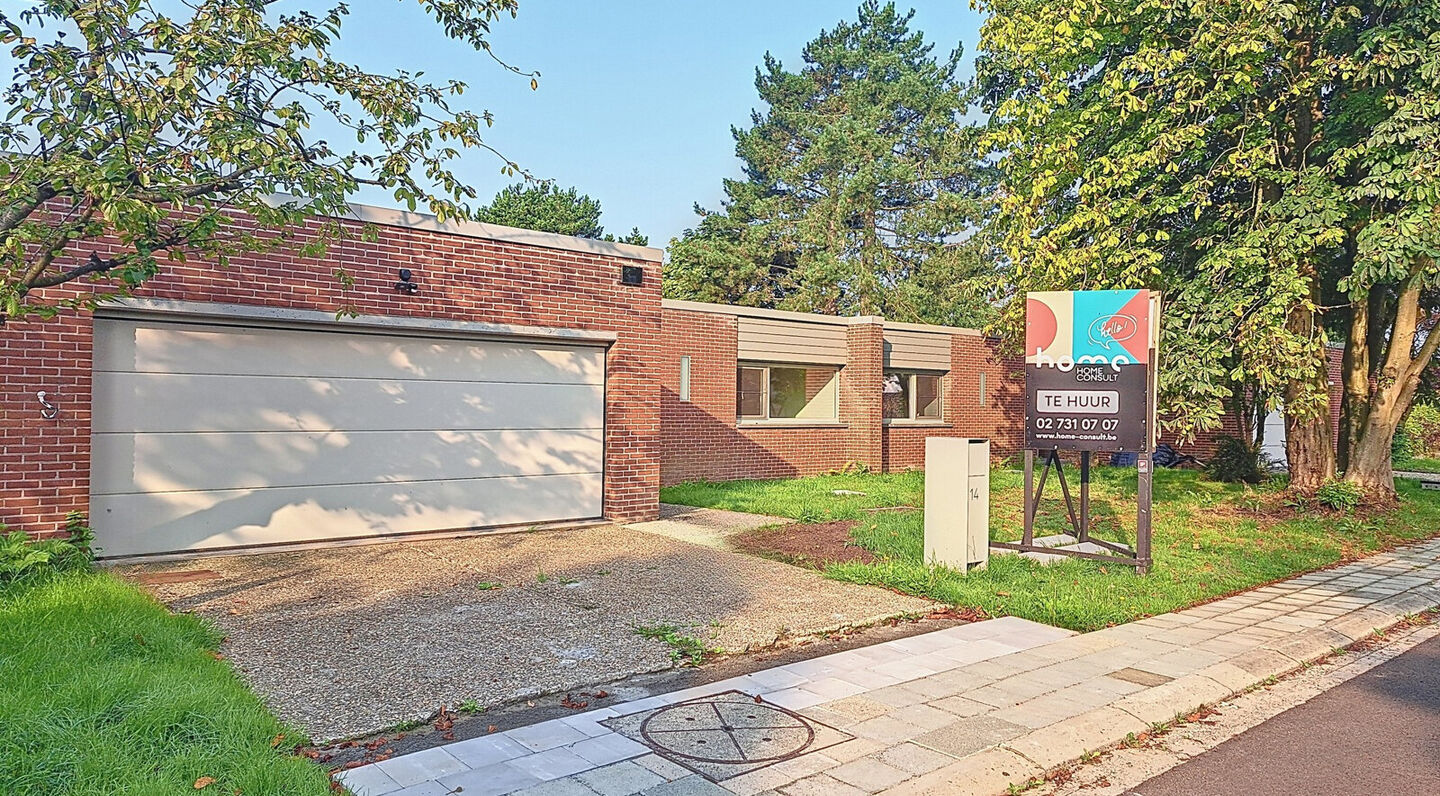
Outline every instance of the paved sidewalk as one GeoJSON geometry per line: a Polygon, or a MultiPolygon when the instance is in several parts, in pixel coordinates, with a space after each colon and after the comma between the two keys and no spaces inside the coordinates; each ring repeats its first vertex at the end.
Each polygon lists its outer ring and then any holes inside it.
{"type": "Polygon", "coordinates": [[[1440,604],[1440,539],[1177,612],[1079,636],[1019,619],[1000,619],[904,639],[408,755],[346,772],[341,779],[361,796],[441,796],[461,787],[466,796],[485,794],[739,794],[996,794],[1172,718],[1315,660],[1420,610],[1440,604]]]}

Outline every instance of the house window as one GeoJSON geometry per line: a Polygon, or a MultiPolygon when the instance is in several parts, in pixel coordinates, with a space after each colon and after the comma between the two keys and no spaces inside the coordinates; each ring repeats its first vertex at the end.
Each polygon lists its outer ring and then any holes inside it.
{"type": "Polygon", "coordinates": [[[894,371],[886,371],[882,383],[882,395],[883,417],[888,420],[941,421],[943,417],[942,377],[937,374],[894,371]]]}
{"type": "Polygon", "coordinates": [[[679,399],[683,402],[689,402],[691,399],[691,358],[687,354],[680,357],[680,370],[679,399]]]}
{"type": "Polygon", "coordinates": [[[746,421],[790,420],[817,421],[832,421],[838,419],[838,369],[831,367],[747,365],[739,367],[737,382],[737,416],[746,421]]]}

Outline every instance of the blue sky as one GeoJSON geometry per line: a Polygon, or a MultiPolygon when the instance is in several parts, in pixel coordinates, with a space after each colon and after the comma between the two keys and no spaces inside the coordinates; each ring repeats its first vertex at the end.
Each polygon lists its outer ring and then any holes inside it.
{"type": "MultiPolygon", "coordinates": [[[[450,40],[412,4],[369,1],[354,4],[335,55],[373,70],[424,70],[430,78],[460,78],[471,86],[462,99],[470,108],[491,110],[497,117],[488,141],[539,177],[575,187],[602,201],[606,231],[622,233],[638,225],[658,247],[695,222],[692,203],[719,207],[722,178],[740,174],[729,126],[748,124],[750,111],[759,103],[753,84],[754,70],[767,50],[795,70],[803,45],[840,20],[853,18],[860,0],[723,0],[714,3],[679,0],[612,3],[576,0],[520,0],[520,17],[497,24],[492,40],[497,53],[517,66],[541,71],[540,90],[531,91],[527,80],[506,73],[486,57],[450,40]]],[[[897,5],[916,8],[914,23],[943,55],[963,41],[968,69],[981,17],[963,0],[915,0],[897,5]]],[[[458,172],[487,199],[511,180],[499,174],[500,162],[487,152],[467,152],[458,172]]],[[[393,206],[394,200],[382,192],[361,195],[362,202],[393,206]]]]}

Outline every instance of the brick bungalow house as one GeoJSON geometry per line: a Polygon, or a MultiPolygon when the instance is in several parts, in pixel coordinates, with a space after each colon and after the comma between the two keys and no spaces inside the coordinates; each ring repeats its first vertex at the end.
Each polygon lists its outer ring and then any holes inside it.
{"type": "Polygon", "coordinates": [[[1022,368],[974,330],[660,299],[661,250],[475,223],[439,222],[431,216],[357,205],[324,257],[302,258],[293,248],[234,258],[228,269],[174,263],[130,299],[49,320],[12,319],[0,328],[0,524],[34,533],[56,533],[71,511],[87,515],[105,556],[211,551],[253,546],[362,540],[403,534],[655,518],[660,485],[690,480],[801,476],[858,465],[881,472],[920,467],[927,436],[989,437],[997,457],[1016,453],[1023,439],[1022,368]],[[338,267],[354,278],[347,287],[334,277],[338,267]]]}

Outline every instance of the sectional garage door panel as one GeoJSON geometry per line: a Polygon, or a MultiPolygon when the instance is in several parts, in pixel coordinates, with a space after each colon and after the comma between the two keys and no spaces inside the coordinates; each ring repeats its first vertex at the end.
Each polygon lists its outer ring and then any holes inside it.
{"type": "Polygon", "coordinates": [[[92,512],[104,520],[97,532],[103,555],[112,556],[302,541],[318,541],[433,530],[549,522],[598,516],[601,495],[601,474],[584,474],[473,480],[269,488],[249,490],[142,493],[92,497],[92,512]]]}
{"type": "Polygon", "coordinates": [[[604,384],[604,355],[600,348],[484,340],[460,340],[421,335],[364,334],[304,332],[293,329],[104,319],[105,334],[96,339],[95,357],[105,368],[124,372],[400,379],[435,381],[510,381],[532,383],[604,384]],[[294,345],[298,334],[306,341],[302,347],[294,345]],[[277,356],[277,348],[285,348],[284,356],[277,356]]]}
{"type": "Polygon", "coordinates": [[[195,374],[96,372],[92,389],[97,412],[104,412],[110,428],[139,432],[366,431],[399,430],[474,430],[524,428],[600,428],[603,424],[603,385],[409,381],[350,378],[282,376],[278,377],[195,374]]]}
{"type": "Polygon", "coordinates": [[[316,433],[109,433],[96,435],[92,450],[93,474],[91,488],[94,495],[194,491],[197,484],[213,490],[313,485],[317,480],[317,462],[323,469],[323,480],[331,484],[389,483],[539,475],[559,475],[601,472],[603,461],[603,435],[600,429],[573,430],[320,432],[316,433]],[[227,463],[222,469],[212,466],[218,457],[227,463]]]}
{"type": "Polygon", "coordinates": [[[183,323],[169,320],[101,319],[96,319],[91,514],[107,556],[592,518],[603,514],[604,349],[591,346],[183,323]]]}

